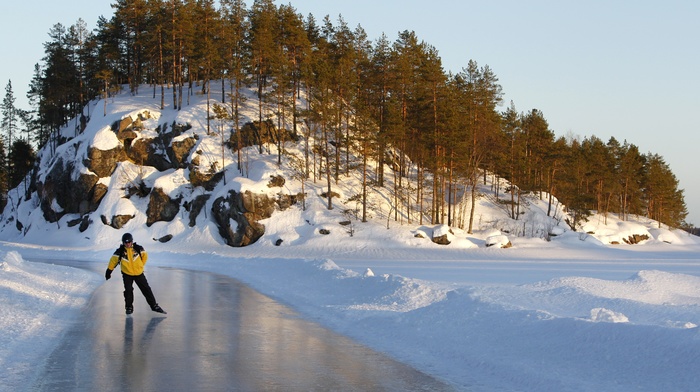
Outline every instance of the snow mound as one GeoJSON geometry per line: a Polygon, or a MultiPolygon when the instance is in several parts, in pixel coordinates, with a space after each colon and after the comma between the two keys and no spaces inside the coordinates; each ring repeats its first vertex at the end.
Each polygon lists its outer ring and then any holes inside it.
{"type": "Polygon", "coordinates": [[[586,319],[594,321],[620,322],[678,328],[691,328],[696,325],[700,325],[700,315],[695,311],[700,305],[700,277],[652,270],[643,270],[625,280],[607,280],[584,277],[569,277],[553,279],[549,281],[512,287],[482,288],[475,291],[475,295],[486,302],[499,304],[507,309],[535,311],[543,312],[558,318],[586,319]]]}
{"type": "Polygon", "coordinates": [[[448,240],[454,239],[453,238],[453,234],[450,229],[451,228],[447,225],[443,224],[444,225],[439,225],[434,228],[433,231],[433,237],[440,237],[444,235],[447,235],[448,240]]]}
{"type": "Polygon", "coordinates": [[[489,247],[495,246],[500,248],[505,246],[510,242],[509,238],[505,235],[493,235],[486,238],[485,243],[486,246],[489,247]]]}
{"type": "Polygon", "coordinates": [[[103,281],[98,274],[72,268],[38,263],[25,262],[21,255],[15,251],[0,254],[0,319],[3,332],[0,336],[0,366],[3,370],[3,385],[16,385],[14,381],[19,380],[38,363],[42,362],[55,342],[65,333],[67,327],[87,302],[92,292],[103,281]]]}
{"type": "Polygon", "coordinates": [[[641,271],[626,280],[614,281],[583,277],[571,277],[555,279],[548,282],[535,284],[527,287],[540,292],[574,292],[606,299],[622,299],[646,304],[659,305],[685,305],[700,306],[700,277],[665,272],[654,270],[650,271],[641,271]]]}
{"type": "Polygon", "coordinates": [[[595,308],[591,310],[591,320],[595,322],[626,323],[630,321],[625,315],[608,309],[602,308],[595,308]]]}

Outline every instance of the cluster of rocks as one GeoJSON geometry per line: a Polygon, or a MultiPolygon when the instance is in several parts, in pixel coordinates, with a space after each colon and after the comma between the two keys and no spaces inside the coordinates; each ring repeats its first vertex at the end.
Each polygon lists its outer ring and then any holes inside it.
{"type": "MultiPolygon", "coordinates": [[[[173,124],[171,130],[166,130],[167,124],[159,126],[154,137],[146,138],[139,131],[143,129],[143,122],[151,118],[151,114],[145,110],[133,116],[128,116],[112,125],[112,129],[119,141],[114,148],[104,150],[89,145],[86,158],[82,163],[71,159],[77,155],[80,141],[71,146],[76,154],[64,154],[56,158],[43,181],[36,181],[36,188],[29,190],[37,192],[44,217],[48,222],[55,222],[68,214],[78,214],[80,218],[69,221],[69,226],[79,225],[79,229],[82,233],[92,224],[91,213],[95,212],[109,190],[99,179],[111,176],[120,162],[129,161],[139,165],[150,166],[161,172],[173,169],[187,169],[191,186],[210,191],[223,179],[223,172],[200,166],[198,153],[192,151],[198,140],[197,134],[185,134],[190,126],[173,124]]],[[[285,209],[299,201],[302,196],[279,194],[275,197],[249,192],[229,191],[226,196],[218,198],[212,202],[211,215],[226,243],[231,246],[245,246],[258,240],[264,233],[264,226],[257,221],[271,217],[272,211],[285,209]]],[[[126,197],[140,196],[149,198],[145,221],[148,226],[161,221],[171,221],[183,211],[189,215],[189,225],[194,227],[198,215],[202,212],[210,198],[210,194],[205,193],[185,202],[182,197],[173,199],[161,188],[150,189],[142,182],[137,182],[126,189],[126,197]]],[[[101,223],[118,229],[123,227],[135,216],[129,215],[103,216],[99,217],[101,223]]],[[[284,178],[277,176],[272,178],[269,187],[281,187],[285,184],[284,178]]]]}

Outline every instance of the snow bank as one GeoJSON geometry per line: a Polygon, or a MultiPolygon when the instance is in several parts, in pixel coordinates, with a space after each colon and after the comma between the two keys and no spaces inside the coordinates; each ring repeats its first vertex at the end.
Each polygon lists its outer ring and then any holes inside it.
{"type": "Polygon", "coordinates": [[[45,264],[25,262],[19,253],[13,251],[0,255],[0,324],[0,366],[3,370],[0,374],[0,385],[16,385],[36,368],[59,340],[73,322],[95,288],[100,284],[101,280],[97,274],[72,268],[45,264]]]}

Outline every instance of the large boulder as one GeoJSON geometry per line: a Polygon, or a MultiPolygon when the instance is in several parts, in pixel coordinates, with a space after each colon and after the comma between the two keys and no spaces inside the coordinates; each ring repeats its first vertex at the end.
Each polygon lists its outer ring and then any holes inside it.
{"type": "Polygon", "coordinates": [[[212,215],[219,229],[219,233],[229,246],[240,247],[254,243],[265,233],[265,227],[257,221],[269,218],[275,210],[280,209],[280,205],[289,205],[294,204],[300,199],[301,195],[280,195],[276,198],[272,198],[265,194],[255,194],[249,191],[241,193],[231,189],[226,197],[220,197],[214,201],[212,208],[212,215]]]}
{"type": "Polygon", "coordinates": [[[153,167],[160,171],[171,169],[185,168],[190,151],[195,144],[196,137],[188,137],[172,142],[175,138],[192,127],[174,124],[171,132],[166,132],[167,124],[157,127],[158,133],[156,137],[147,138],[140,132],[143,128],[142,122],[151,118],[151,112],[144,110],[135,115],[128,116],[113,125],[113,129],[122,145],[127,158],[134,163],[153,167]]]}
{"type": "Polygon", "coordinates": [[[239,193],[235,191],[230,191],[227,197],[220,197],[215,200],[212,207],[212,216],[219,230],[221,236],[229,246],[238,247],[245,246],[258,240],[264,233],[264,226],[256,222],[248,220],[245,214],[245,210],[243,206],[243,196],[239,193]]]}
{"type": "Polygon", "coordinates": [[[154,138],[148,139],[142,138],[138,138],[131,143],[129,148],[126,151],[128,158],[133,162],[140,165],[151,166],[160,171],[164,171],[176,167],[168,158],[164,148],[162,146],[162,138],[154,138]]]}
{"type": "Polygon", "coordinates": [[[512,244],[507,235],[499,234],[493,234],[495,235],[488,236],[485,241],[485,247],[491,247],[495,246],[499,248],[511,248],[512,244]]]}
{"type": "Polygon", "coordinates": [[[99,179],[97,175],[87,172],[81,172],[75,169],[75,162],[66,162],[59,158],[46,176],[43,183],[39,183],[37,190],[41,201],[40,205],[47,221],[54,222],[60,219],[63,215],[72,213],[81,214],[95,210],[98,205],[94,203],[97,183],[99,179]]]}
{"type": "Polygon", "coordinates": [[[112,217],[111,222],[111,226],[116,229],[120,229],[125,226],[127,222],[134,218],[134,216],[132,215],[116,215],[112,217]]]}
{"type": "Polygon", "coordinates": [[[88,159],[83,162],[85,166],[99,177],[108,177],[113,173],[117,166],[118,162],[124,161],[127,156],[122,146],[121,145],[111,150],[101,150],[97,148],[91,147],[88,150],[88,159]]]}
{"type": "Polygon", "coordinates": [[[143,127],[142,122],[148,119],[152,118],[150,111],[146,110],[142,110],[139,112],[128,115],[119,121],[113,124],[112,128],[118,135],[125,131],[133,131],[134,129],[139,130],[143,127]]]}
{"type": "Polygon", "coordinates": [[[433,230],[432,239],[434,243],[441,245],[447,245],[451,244],[451,239],[454,235],[449,226],[444,224],[436,226],[433,230]]]}
{"type": "Polygon", "coordinates": [[[138,138],[131,142],[126,150],[126,154],[131,161],[142,165],[151,166],[160,171],[183,168],[187,167],[189,155],[196,142],[196,137],[187,137],[173,141],[173,133],[160,134],[154,138],[138,138]]]}
{"type": "Polygon", "coordinates": [[[171,147],[168,151],[171,161],[177,164],[177,168],[183,168],[187,167],[187,161],[189,156],[192,149],[196,144],[196,137],[187,137],[185,138],[173,139],[170,144],[171,147]]]}
{"type": "Polygon", "coordinates": [[[189,211],[189,226],[193,228],[196,224],[196,220],[199,214],[203,209],[210,198],[211,194],[204,194],[196,196],[193,201],[185,203],[184,206],[187,211],[189,211]]]}
{"type": "Polygon", "coordinates": [[[146,214],[147,214],[147,220],[146,224],[150,227],[154,223],[160,221],[172,221],[178,214],[180,207],[180,200],[178,199],[172,200],[161,188],[154,188],[151,192],[146,214]]]}
{"type": "Polygon", "coordinates": [[[196,155],[188,166],[189,172],[189,179],[194,187],[200,186],[209,191],[213,190],[218,182],[222,180],[224,173],[223,171],[218,171],[214,168],[204,168],[200,166],[200,157],[196,155]]]}
{"type": "Polygon", "coordinates": [[[649,239],[650,238],[648,234],[633,234],[626,237],[628,238],[623,238],[623,241],[628,244],[632,245],[634,244],[638,244],[649,239]]]}

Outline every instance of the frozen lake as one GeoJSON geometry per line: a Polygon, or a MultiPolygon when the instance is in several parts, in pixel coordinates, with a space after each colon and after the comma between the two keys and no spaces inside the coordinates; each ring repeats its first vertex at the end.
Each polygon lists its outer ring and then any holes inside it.
{"type": "MultiPolygon", "coordinates": [[[[289,391],[335,390],[354,391],[448,391],[450,387],[429,376],[302,318],[292,310],[231,278],[210,273],[151,267],[146,273],[159,303],[169,314],[163,315],[151,311],[136,286],[134,315],[125,316],[121,280],[118,274],[95,291],[90,302],[58,347],[37,370],[38,380],[32,389],[40,391],[78,390],[123,391],[128,390],[151,391],[172,390],[289,391]]],[[[91,263],[86,266],[95,269],[98,265],[91,263]]]]}

